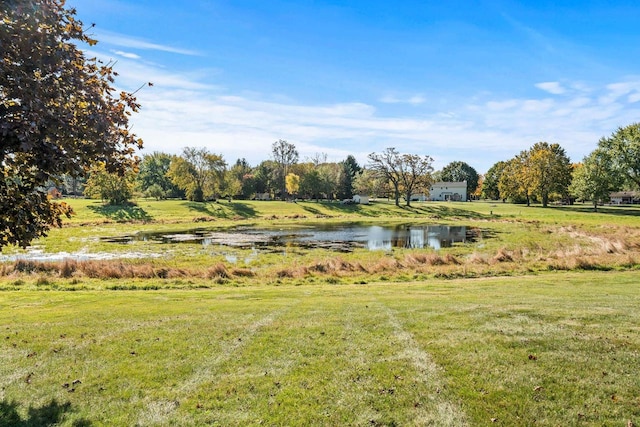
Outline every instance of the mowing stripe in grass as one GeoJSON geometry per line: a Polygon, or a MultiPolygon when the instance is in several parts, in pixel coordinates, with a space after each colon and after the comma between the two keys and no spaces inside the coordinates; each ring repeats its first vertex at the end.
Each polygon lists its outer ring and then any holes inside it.
{"type": "Polygon", "coordinates": [[[413,338],[412,334],[405,330],[392,309],[386,306],[382,306],[393,329],[395,338],[404,346],[400,356],[410,361],[419,373],[418,378],[432,392],[427,397],[430,404],[421,406],[417,424],[422,425],[451,426],[468,426],[467,418],[461,407],[447,398],[443,383],[440,374],[440,369],[428,353],[422,350],[413,338]]]}
{"type": "Polygon", "coordinates": [[[251,339],[260,331],[272,323],[276,319],[284,314],[297,301],[293,300],[290,305],[281,309],[273,311],[258,320],[247,327],[240,336],[231,340],[226,343],[221,352],[217,353],[211,358],[207,358],[203,359],[198,369],[175,390],[176,399],[169,401],[151,401],[145,403],[145,410],[138,415],[138,421],[137,425],[163,425],[175,410],[178,408],[181,397],[187,396],[197,389],[203,383],[211,380],[217,367],[229,359],[243,347],[250,343],[251,339]]]}

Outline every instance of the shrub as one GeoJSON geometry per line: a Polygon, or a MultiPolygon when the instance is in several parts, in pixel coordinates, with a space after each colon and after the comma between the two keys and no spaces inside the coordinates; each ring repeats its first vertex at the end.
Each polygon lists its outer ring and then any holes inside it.
{"type": "Polygon", "coordinates": [[[209,268],[204,276],[208,279],[220,279],[218,278],[226,279],[230,277],[229,273],[226,267],[221,263],[218,264],[209,268]]]}

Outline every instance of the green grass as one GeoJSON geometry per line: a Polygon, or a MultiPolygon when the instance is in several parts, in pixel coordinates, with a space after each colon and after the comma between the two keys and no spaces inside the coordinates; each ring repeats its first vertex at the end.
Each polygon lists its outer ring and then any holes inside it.
{"type": "Polygon", "coordinates": [[[536,277],[529,277],[337,286],[325,285],[290,287],[257,286],[198,290],[35,292],[0,292],[0,357],[0,425],[36,425],[43,420],[68,425],[484,425],[592,425],[617,426],[640,421],[640,356],[640,294],[634,273],[553,273],[536,277]]]}
{"type": "MultiPolygon", "coordinates": [[[[640,207],[604,207],[596,214],[587,206],[530,207],[490,202],[456,203],[416,203],[409,209],[383,201],[364,206],[308,202],[227,202],[199,204],[183,201],[138,200],[136,206],[108,207],[92,200],[70,200],[77,215],[34,245],[47,252],[137,252],[148,258],[79,264],[61,263],[38,264],[0,263],[0,427],[54,425],[70,426],[325,425],[398,426],[403,425],[614,426],[640,423],[640,324],[638,276],[640,237],[640,207]],[[484,236],[476,242],[439,251],[395,249],[391,252],[358,250],[347,254],[297,248],[255,256],[248,250],[225,251],[238,259],[232,263],[215,247],[137,242],[124,245],[102,241],[99,237],[120,236],[141,231],[179,231],[202,227],[225,229],[239,225],[282,227],[323,223],[392,223],[457,224],[481,228],[484,236]]],[[[2,253],[21,252],[6,247],[2,253]]]]}

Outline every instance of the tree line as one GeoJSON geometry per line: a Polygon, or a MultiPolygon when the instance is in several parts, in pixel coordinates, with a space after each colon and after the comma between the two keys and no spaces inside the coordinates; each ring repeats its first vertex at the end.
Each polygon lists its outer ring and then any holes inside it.
{"type": "MultiPolygon", "coordinates": [[[[271,158],[252,167],[244,158],[229,166],[221,154],[210,153],[206,148],[185,147],[180,156],[157,152],[144,155],[139,165],[120,175],[109,173],[101,162],[93,166],[86,181],[82,195],[100,198],[112,204],[122,204],[137,194],[158,199],[183,198],[198,202],[220,198],[284,200],[290,199],[327,200],[350,200],[355,194],[392,198],[398,206],[401,199],[409,206],[413,195],[429,192],[429,187],[434,181],[467,182],[467,196],[469,200],[482,198],[530,204],[535,201],[545,207],[553,200],[571,204],[574,200],[591,201],[595,207],[610,200],[611,191],[640,189],[640,124],[633,124],[615,131],[610,137],[601,139],[597,148],[579,163],[572,163],[563,148],[556,143],[539,142],[508,160],[496,162],[484,175],[479,175],[473,167],[462,161],[455,161],[435,172],[429,155],[400,153],[393,147],[369,154],[367,164],[361,166],[351,154],[341,162],[327,162],[327,154],[318,154],[301,162],[295,145],[281,139],[273,143],[271,158]]],[[[78,179],[66,178],[63,192],[71,193],[71,184],[78,190],[78,179]]]]}
{"type": "Polygon", "coordinates": [[[49,183],[50,187],[55,187],[61,195],[82,195],[93,198],[98,198],[115,205],[122,204],[137,195],[159,199],[182,198],[197,202],[221,199],[244,199],[283,200],[298,199],[317,200],[350,200],[357,194],[369,196],[393,198],[398,206],[401,199],[410,206],[412,195],[429,192],[429,187],[435,180],[454,181],[467,181],[469,195],[473,195],[481,179],[474,168],[463,162],[453,162],[435,173],[432,166],[433,160],[430,156],[400,153],[394,148],[388,148],[380,153],[370,153],[367,165],[360,165],[352,154],[339,162],[328,162],[326,154],[319,153],[302,161],[294,144],[281,139],[272,144],[271,157],[252,167],[245,159],[238,159],[230,166],[221,154],[212,153],[206,148],[185,147],[179,156],[160,152],[145,154],[137,165],[120,174],[110,173],[100,161],[91,167],[86,180],[68,175],[49,183]]]}
{"type": "Polygon", "coordinates": [[[551,200],[560,200],[570,203],[575,200],[592,202],[595,211],[598,205],[609,202],[611,193],[622,190],[635,191],[640,190],[640,123],[634,123],[624,127],[620,127],[608,137],[602,137],[593,151],[578,163],[571,163],[563,148],[558,144],[538,143],[508,160],[495,163],[483,177],[482,192],[484,198],[496,200],[500,199],[529,205],[533,201],[540,201],[545,208],[551,200]]]}

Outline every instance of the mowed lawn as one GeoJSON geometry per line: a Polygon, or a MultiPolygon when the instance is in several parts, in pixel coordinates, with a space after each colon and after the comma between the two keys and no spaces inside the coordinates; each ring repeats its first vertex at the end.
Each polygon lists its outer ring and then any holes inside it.
{"type": "Polygon", "coordinates": [[[251,425],[472,426],[590,425],[623,426],[640,424],[640,297],[638,271],[622,272],[557,272],[533,276],[357,285],[329,285],[220,287],[198,290],[116,291],[5,291],[0,293],[0,426],[59,425],[69,426],[198,425],[243,426],[251,425]]]}

